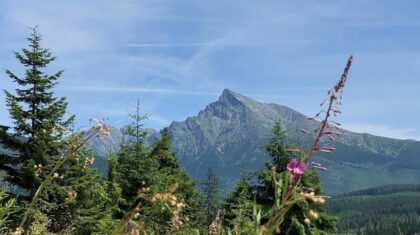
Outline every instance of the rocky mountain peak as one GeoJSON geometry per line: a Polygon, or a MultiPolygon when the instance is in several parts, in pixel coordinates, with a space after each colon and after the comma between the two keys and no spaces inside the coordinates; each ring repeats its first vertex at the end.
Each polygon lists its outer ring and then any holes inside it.
{"type": "Polygon", "coordinates": [[[281,109],[285,111],[297,112],[292,109],[288,107],[277,104],[272,104],[264,103],[257,101],[254,99],[231,90],[226,88],[227,89],[224,89],[218,101],[220,103],[222,103],[222,105],[231,104],[242,104],[252,109],[257,108],[265,107],[275,109],[281,109]]]}
{"type": "Polygon", "coordinates": [[[247,97],[240,94],[229,89],[224,89],[218,101],[221,103],[225,104],[229,104],[233,106],[240,105],[251,106],[253,105],[251,104],[256,102],[247,97]]]}
{"type": "Polygon", "coordinates": [[[233,98],[234,99],[236,99],[237,96],[243,96],[241,95],[240,94],[233,91],[229,89],[225,88],[222,92],[221,96],[219,97],[219,101],[228,101],[233,98]]]}

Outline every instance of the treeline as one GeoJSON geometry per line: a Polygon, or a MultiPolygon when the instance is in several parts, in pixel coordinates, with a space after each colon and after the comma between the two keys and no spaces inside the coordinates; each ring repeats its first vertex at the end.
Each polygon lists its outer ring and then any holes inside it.
{"type": "Polygon", "coordinates": [[[414,234],[420,231],[420,196],[419,185],[388,185],[386,186],[373,188],[359,191],[336,197],[331,200],[329,206],[330,212],[338,216],[339,220],[337,227],[340,232],[352,232],[358,234],[414,234]]]}
{"type": "Polygon", "coordinates": [[[391,185],[387,185],[376,187],[350,192],[345,194],[339,195],[336,198],[348,196],[367,195],[382,195],[395,193],[410,192],[420,192],[420,185],[418,184],[389,184],[391,185]]]}

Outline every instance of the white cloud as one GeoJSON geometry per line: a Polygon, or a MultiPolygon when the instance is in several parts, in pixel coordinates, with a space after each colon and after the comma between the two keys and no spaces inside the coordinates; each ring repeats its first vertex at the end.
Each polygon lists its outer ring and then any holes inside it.
{"type": "MultiPolygon", "coordinates": [[[[52,49],[55,53],[60,54],[98,50],[109,50],[116,44],[115,42],[125,37],[128,29],[139,22],[143,23],[153,21],[158,21],[164,19],[168,19],[172,17],[170,13],[166,11],[166,7],[159,6],[158,4],[149,4],[142,1],[128,0],[116,3],[112,1],[70,1],[72,2],[46,0],[41,2],[33,1],[28,1],[23,8],[21,3],[13,1],[9,1],[1,6],[0,12],[5,20],[6,27],[20,35],[27,35],[29,31],[25,28],[40,25],[40,32],[43,36],[45,45],[52,49]]],[[[129,37],[133,34],[131,30],[127,37],[129,37]]]]}
{"type": "Polygon", "coordinates": [[[209,42],[192,42],[190,43],[138,43],[128,44],[127,47],[153,47],[157,48],[162,47],[162,48],[171,47],[198,47],[210,45],[209,46],[212,44],[209,42]]]}
{"type": "Polygon", "coordinates": [[[306,90],[304,91],[311,90],[327,90],[326,87],[316,86],[311,87],[309,86],[304,86],[300,87],[283,87],[271,89],[266,89],[266,90],[271,92],[276,91],[291,91],[306,90]]]}
{"type": "Polygon", "coordinates": [[[69,87],[58,89],[61,90],[77,91],[90,92],[132,92],[147,93],[171,95],[189,95],[210,96],[215,96],[220,94],[216,92],[197,91],[181,90],[174,89],[158,88],[133,87],[114,87],[85,86],[72,86],[74,87],[69,87]]]}
{"type": "Polygon", "coordinates": [[[156,123],[160,125],[158,126],[169,126],[169,124],[173,121],[156,115],[150,115],[149,117],[148,115],[148,120],[156,123]]]}
{"type": "MultiPolygon", "coordinates": [[[[248,41],[250,42],[244,41],[228,41],[221,43],[216,44],[220,46],[260,46],[276,45],[285,44],[307,44],[324,43],[328,43],[328,41],[318,40],[320,41],[314,40],[284,40],[280,41],[248,41]]],[[[178,47],[195,47],[210,46],[214,46],[215,44],[214,42],[191,42],[187,43],[136,43],[128,44],[127,47],[151,47],[157,48],[178,47]]]]}
{"type": "Polygon", "coordinates": [[[383,125],[379,125],[367,123],[361,122],[363,123],[351,123],[343,124],[343,128],[350,131],[361,133],[367,133],[379,136],[381,136],[399,139],[410,139],[419,140],[420,142],[420,131],[417,130],[413,128],[399,128],[383,125]]]}

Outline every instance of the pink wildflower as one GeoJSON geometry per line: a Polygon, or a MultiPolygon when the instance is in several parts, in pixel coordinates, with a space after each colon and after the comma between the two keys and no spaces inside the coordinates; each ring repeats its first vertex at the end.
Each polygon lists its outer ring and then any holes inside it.
{"type": "Polygon", "coordinates": [[[299,163],[297,159],[295,158],[293,159],[292,159],[290,163],[287,165],[287,169],[292,172],[293,175],[302,175],[304,173],[306,165],[304,162],[299,163]]]}

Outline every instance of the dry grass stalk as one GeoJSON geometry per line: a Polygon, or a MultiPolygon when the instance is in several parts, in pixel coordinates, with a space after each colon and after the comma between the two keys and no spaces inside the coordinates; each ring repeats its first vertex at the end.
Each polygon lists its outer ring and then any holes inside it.
{"type": "Polygon", "coordinates": [[[220,209],[218,209],[215,217],[213,221],[209,226],[209,234],[212,235],[216,235],[221,234],[222,230],[222,225],[223,217],[222,213],[220,209]]]}
{"type": "MultiPolygon", "coordinates": [[[[148,195],[150,188],[142,186],[138,191],[138,195],[137,198],[132,206],[124,216],[112,234],[115,235],[124,234],[124,229],[129,222],[140,215],[140,208],[146,204],[152,204],[161,201],[165,203],[166,207],[163,207],[162,210],[170,209],[172,215],[171,219],[168,223],[171,232],[174,232],[180,229],[180,228],[184,223],[189,221],[189,217],[183,218],[180,215],[181,210],[185,208],[186,204],[183,202],[178,200],[174,193],[178,187],[178,184],[175,183],[168,188],[165,192],[161,193],[157,193],[153,195],[148,195]]],[[[138,233],[143,232],[144,225],[138,226],[138,233]]],[[[145,232],[142,234],[146,234],[145,232]]]]}

